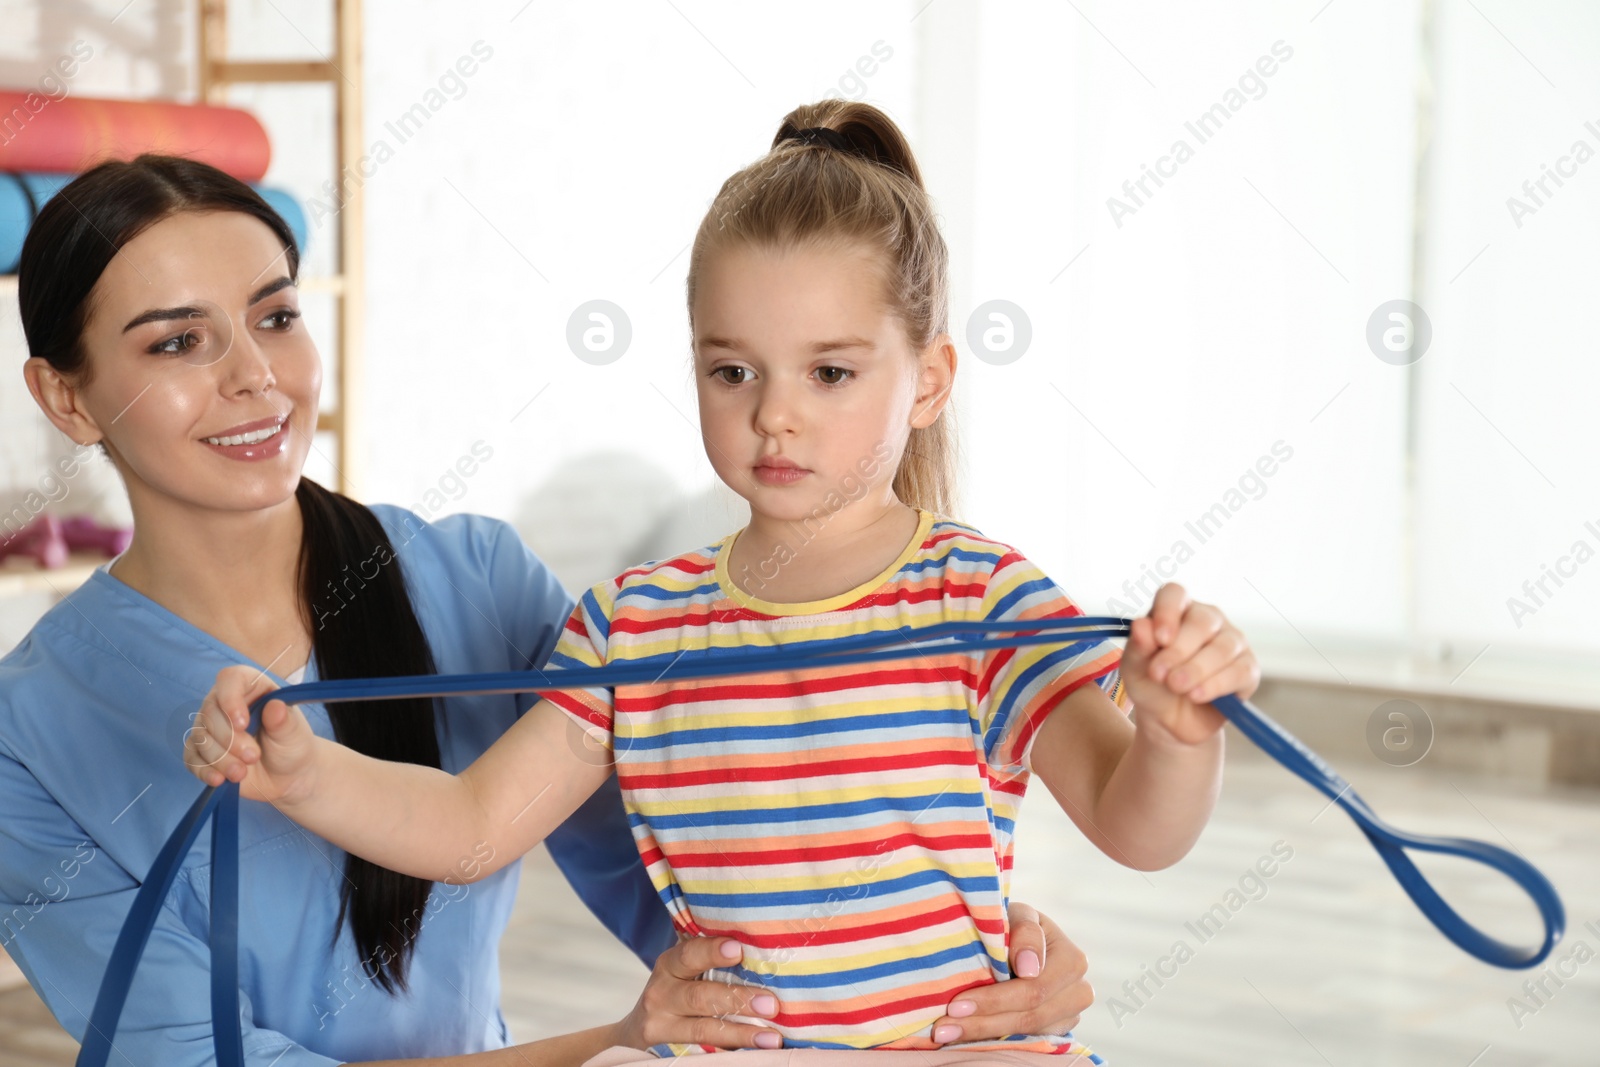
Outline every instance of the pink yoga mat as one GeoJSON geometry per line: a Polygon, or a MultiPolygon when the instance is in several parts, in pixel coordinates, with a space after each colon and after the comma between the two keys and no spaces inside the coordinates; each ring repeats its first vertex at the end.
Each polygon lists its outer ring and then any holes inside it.
{"type": "Polygon", "coordinates": [[[207,105],[70,97],[52,99],[36,92],[0,91],[0,171],[21,171],[77,173],[107,159],[127,159],[144,152],[179,155],[205,162],[247,182],[259,181],[265,174],[271,157],[267,133],[255,116],[241,109],[207,105]]]}

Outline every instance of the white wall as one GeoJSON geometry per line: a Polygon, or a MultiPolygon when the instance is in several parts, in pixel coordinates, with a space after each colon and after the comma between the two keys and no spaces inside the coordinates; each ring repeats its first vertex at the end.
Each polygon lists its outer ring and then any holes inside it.
{"type": "Polygon", "coordinates": [[[1419,628],[1424,635],[1464,643],[1470,653],[1483,645],[1592,656],[1600,649],[1600,562],[1578,563],[1574,542],[1600,549],[1600,440],[1594,430],[1594,409],[1600,394],[1596,299],[1600,276],[1592,239],[1600,223],[1600,162],[1577,163],[1576,155],[1600,153],[1600,70],[1595,63],[1600,13],[1591,3],[1562,2],[1529,9],[1506,3],[1485,9],[1493,25],[1466,6],[1445,5],[1439,27],[1441,113],[1431,170],[1437,222],[1427,237],[1429,265],[1423,301],[1435,318],[1438,358],[1422,360],[1419,420],[1419,628]],[[1568,175],[1530,196],[1522,188],[1557,167],[1568,175]],[[1522,588],[1545,577],[1544,590],[1522,588]]]}

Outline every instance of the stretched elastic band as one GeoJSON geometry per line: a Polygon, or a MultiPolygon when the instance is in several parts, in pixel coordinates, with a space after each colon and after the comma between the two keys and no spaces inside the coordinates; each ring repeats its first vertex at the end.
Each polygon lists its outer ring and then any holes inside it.
{"type": "MultiPolygon", "coordinates": [[[[1486,963],[1505,968],[1531,968],[1544,961],[1565,931],[1565,909],[1553,885],[1530,862],[1500,847],[1471,839],[1410,834],[1385,824],[1331,766],[1248,702],[1229,694],[1211,704],[1253,742],[1348,813],[1425,916],[1454,944],[1486,963]],[[1477,861],[1503,873],[1532,898],[1544,924],[1544,938],[1537,946],[1514,946],[1483,933],[1450,908],[1405,853],[1411,848],[1477,861]]],[[[325,681],[288,686],[261,697],[251,707],[251,731],[258,729],[261,710],[270,700],[300,703],[556,691],[657,683],[810,668],[867,664],[955,652],[960,654],[1041,644],[1065,645],[1068,653],[1128,635],[1131,619],[1078,616],[1020,622],[960,622],[831,641],[824,646],[786,645],[779,651],[741,648],[593,668],[325,681]]],[[[232,782],[204,789],[160,851],[129,912],[109,960],[77,1063],[79,1067],[107,1067],[112,1038],[140,957],[172,883],[201,828],[213,814],[211,943],[213,1032],[219,1066],[244,1067],[238,979],[238,785],[232,782]]]]}

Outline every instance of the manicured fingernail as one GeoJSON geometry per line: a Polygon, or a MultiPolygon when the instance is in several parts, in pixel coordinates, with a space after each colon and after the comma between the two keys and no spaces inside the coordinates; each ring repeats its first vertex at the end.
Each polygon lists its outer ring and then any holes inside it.
{"type": "Polygon", "coordinates": [[[963,1018],[975,1014],[977,1007],[975,1002],[968,1000],[957,1000],[950,1005],[947,1014],[952,1017],[963,1018]]]}
{"type": "Polygon", "coordinates": [[[946,1044],[961,1038],[962,1031],[959,1026],[952,1024],[945,1024],[935,1028],[932,1033],[932,1039],[937,1044],[946,1044]]]}
{"type": "Polygon", "coordinates": [[[1037,953],[1030,949],[1026,949],[1019,953],[1016,965],[1016,973],[1021,977],[1030,978],[1037,977],[1040,971],[1040,961],[1037,953]]]}
{"type": "Polygon", "coordinates": [[[753,997],[752,1006],[756,1013],[763,1016],[773,1016],[777,1010],[777,1002],[774,996],[764,994],[753,997]]]}
{"type": "Polygon", "coordinates": [[[722,943],[719,950],[722,957],[726,959],[739,959],[742,955],[742,947],[738,942],[729,940],[722,943]]]}
{"type": "Polygon", "coordinates": [[[755,1042],[758,1047],[764,1049],[776,1049],[782,1047],[782,1038],[778,1033],[771,1031],[759,1031],[755,1038],[755,1042]]]}

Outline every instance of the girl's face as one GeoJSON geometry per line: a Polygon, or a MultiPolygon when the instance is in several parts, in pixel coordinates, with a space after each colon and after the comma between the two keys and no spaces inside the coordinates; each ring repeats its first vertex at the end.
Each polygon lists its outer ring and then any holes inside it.
{"type": "Polygon", "coordinates": [[[80,382],[63,381],[38,359],[29,376],[53,422],[80,443],[103,441],[125,480],[134,508],[162,498],[205,510],[252,511],[281,503],[294,494],[315,427],[321,376],[319,355],[303,327],[284,249],[275,234],[259,220],[238,212],[183,212],[162,220],[135,237],[111,260],[93,290],[84,337],[88,372],[80,382]]]}
{"type": "Polygon", "coordinates": [[[933,424],[948,397],[955,352],[942,337],[923,352],[914,352],[899,318],[886,306],[877,258],[866,247],[777,249],[736,245],[707,256],[697,287],[692,314],[699,414],[707,455],[721,480],[750,503],[753,514],[793,522],[822,510],[830,515],[859,500],[893,503],[890,487],[911,430],[933,424]]]}

